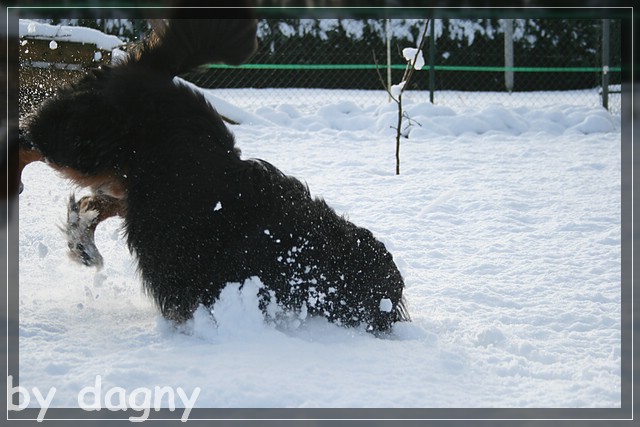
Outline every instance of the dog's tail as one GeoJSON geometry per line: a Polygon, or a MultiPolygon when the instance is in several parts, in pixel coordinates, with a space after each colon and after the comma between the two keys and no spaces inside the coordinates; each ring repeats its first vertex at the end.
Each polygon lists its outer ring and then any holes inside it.
{"type": "Polygon", "coordinates": [[[171,77],[187,72],[200,65],[208,63],[225,63],[231,65],[238,65],[245,61],[253,54],[257,47],[256,31],[258,22],[254,19],[172,19],[164,21],[158,20],[152,23],[154,30],[152,36],[144,42],[140,50],[132,55],[128,61],[152,68],[155,72],[164,74],[171,77]]]}

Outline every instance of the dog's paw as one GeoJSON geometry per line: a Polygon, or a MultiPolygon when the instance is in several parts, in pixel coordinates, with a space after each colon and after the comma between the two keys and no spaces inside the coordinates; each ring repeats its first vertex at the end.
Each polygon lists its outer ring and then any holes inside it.
{"type": "Polygon", "coordinates": [[[83,203],[84,199],[77,203],[73,194],[69,199],[67,215],[67,221],[64,230],[66,236],[71,258],[80,263],[87,266],[93,266],[99,269],[103,266],[103,258],[95,244],[94,237],[95,227],[97,223],[98,211],[88,208],[88,204],[83,203]]]}
{"type": "Polygon", "coordinates": [[[74,243],[69,240],[68,245],[70,252],[69,254],[72,259],[87,266],[92,267],[96,267],[101,270],[103,263],[103,259],[96,246],[92,245],[87,246],[81,243],[74,243]]]}

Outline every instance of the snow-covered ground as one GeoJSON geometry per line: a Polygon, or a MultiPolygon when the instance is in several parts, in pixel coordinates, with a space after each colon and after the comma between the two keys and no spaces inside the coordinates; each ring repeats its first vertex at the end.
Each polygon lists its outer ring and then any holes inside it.
{"type": "MultiPolygon", "coordinates": [[[[395,108],[381,91],[277,90],[207,90],[206,95],[224,115],[240,123],[231,127],[245,156],[263,158],[308,183],[312,191],[357,224],[371,229],[390,248],[406,280],[406,295],[413,323],[396,325],[391,336],[379,339],[359,329],[345,329],[314,318],[299,326],[279,329],[264,323],[255,298],[256,283],[227,286],[215,308],[215,322],[202,310],[185,326],[177,328],[164,320],[141,290],[134,263],[121,236],[121,220],[111,218],[98,228],[97,243],[106,261],[100,272],[75,264],[66,256],[66,243],[58,227],[65,220],[67,197],[75,190],[43,164],[30,164],[23,173],[25,189],[19,200],[19,314],[20,386],[45,393],[55,386],[52,407],[79,407],[78,397],[100,377],[102,406],[144,389],[168,386],[190,394],[198,388],[196,407],[357,408],[589,407],[615,408],[621,405],[621,141],[620,118],[592,104],[564,101],[579,99],[576,93],[515,94],[447,93],[447,103],[432,105],[408,91],[405,108],[413,122],[401,147],[402,174],[395,177],[395,108]]],[[[33,35],[41,28],[26,21],[20,30],[33,35]]]]}
{"type": "Polygon", "coordinates": [[[563,407],[619,408],[621,401],[621,196],[621,119],[599,108],[572,105],[449,107],[416,102],[404,106],[415,124],[401,144],[402,174],[395,177],[394,141],[395,105],[384,102],[359,103],[339,99],[330,91],[316,91],[319,107],[312,111],[295,104],[299,91],[258,92],[269,102],[251,106],[231,91],[207,92],[224,114],[242,123],[231,127],[245,156],[263,158],[307,182],[313,192],[355,223],[370,228],[391,250],[406,279],[406,295],[413,323],[398,325],[389,338],[377,338],[358,329],[345,329],[315,318],[296,328],[278,329],[263,323],[252,286],[229,286],[216,306],[217,325],[201,312],[185,327],[177,329],[161,318],[141,289],[134,262],[121,237],[121,220],[110,219],[99,228],[96,239],[106,261],[102,271],[81,267],[67,258],[65,241],[58,227],[64,221],[66,200],[74,189],[43,164],[30,164],[24,171],[25,192],[20,196],[20,326],[20,386],[44,390],[56,386],[52,407],[78,407],[78,393],[101,376],[103,391],[119,386],[129,393],[139,387],[169,386],[190,391],[200,387],[196,407],[563,407]]]}

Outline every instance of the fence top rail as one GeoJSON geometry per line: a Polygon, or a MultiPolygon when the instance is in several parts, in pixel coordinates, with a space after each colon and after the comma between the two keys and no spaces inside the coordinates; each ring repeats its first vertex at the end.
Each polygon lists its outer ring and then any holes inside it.
{"type": "MultiPolygon", "coordinates": [[[[237,66],[232,66],[224,64],[208,64],[202,67],[213,69],[218,69],[235,68],[244,69],[283,70],[363,70],[381,68],[387,68],[378,66],[374,64],[268,64],[244,64],[237,66]]],[[[503,72],[507,71],[522,72],[602,72],[605,67],[515,67],[493,66],[458,66],[436,65],[432,69],[439,71],[466,71],[489,72],[503,72]]],[[[621,72],[621,67],[606,67],[606,71],[611,72],[621,72]]],[[[407,65],[399,64],[392,64],[391,69],[405,69],[407,65]]],[[[426,65],[423,69],[430,69],[426,65]]]]}

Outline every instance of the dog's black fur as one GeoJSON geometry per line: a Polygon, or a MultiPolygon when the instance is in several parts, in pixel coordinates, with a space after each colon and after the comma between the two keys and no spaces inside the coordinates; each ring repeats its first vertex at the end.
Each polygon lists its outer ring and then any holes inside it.
{"type": "Polygon", "coordinates": [[[96,71],[43,104],[23,127],[24,138],[59,170],[73,170],[76,177],[108,176],[124,188],[127,206],[124,226],[129,248],[136,257],[144,285],[166,317],[180,322],[190,317],[199,304],[212,305],[225,285],[257,276],[263,284],[261,304],[264,312],[274,300],[289,313],[316,314],[348,327],[364,324],[369,331],[388,331],[394,322],[409,320],[402,297],[404,282],[389,252],[372,234],[337,215],[323,200],[311,198],[307,187],[295,178],[286,176],[270,163],[260,160],[243,160],[231,134],[220,117],[201,95],[174,81],[172,77],[202,63],[213,61],[238,64],[254,52],[256,23],[252,20],[173,20],[157,40],[151,41],[122,64],[96,71]]]}

